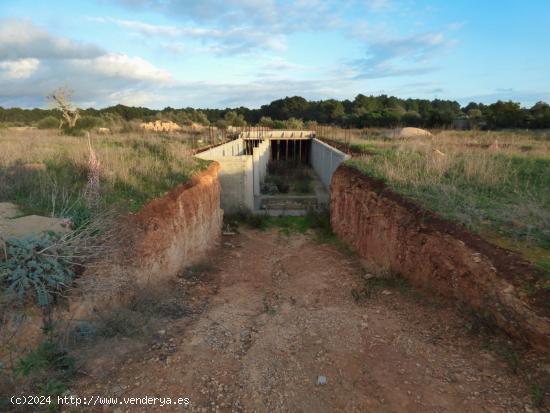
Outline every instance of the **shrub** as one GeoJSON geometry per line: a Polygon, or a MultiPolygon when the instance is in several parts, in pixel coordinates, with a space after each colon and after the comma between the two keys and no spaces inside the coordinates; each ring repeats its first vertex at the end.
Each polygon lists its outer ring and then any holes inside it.
{"type": "Polygon", "coordinates": [[[94,129],[92,128],[104,126],[103,125],[104,123],[102,118],[94,116],[84,116],[78,120],[75,127],[78,129],[87,130],[94,129]]]}
{"type": "Polygon", "coordinates": [[[50,234],[39,236],[32,235],[21,239],[11,238],[6,241],[6,257],[0,263],[0,280],[4,286],[6,294],[16,293],[21,301],[31,295],[35,296],[37,303],[44,308],[50,304],[52,294],[58,294],[62,288],[68,285],[74,277],[74,273],[63,249],[57,242],[57,236],[50,234]]]}
{"type": "Polygon", "coordinates": [[[48,116],[38,121],[37,125],[38,129],[55,129],[59,128],[60,122],[60,120],[53,116],[48,116]]]}

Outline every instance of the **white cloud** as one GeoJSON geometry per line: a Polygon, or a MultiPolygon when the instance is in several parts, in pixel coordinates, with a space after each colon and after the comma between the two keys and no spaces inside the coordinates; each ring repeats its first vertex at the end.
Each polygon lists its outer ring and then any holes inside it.
{"type": "Polygon", "coordinates": [[[12,60],[0,61],[0,70],[1,68],[0,76],[6,77],[10,79],[24,79],[30,77],[38,68],[40,64],[40,60],[33,58],[23,58],[25,59],[12,60]]]}
{"type": "Polygon", "coordinates": [[[75,42],[67,38],[57,37],[27,21],[8,21],[8,28],[0,26],[0,105],[43,106],[45,96],[57,87],[66,84],[75,91],[75,101],[79,104],[93,102],[103,104],[109,100],[109,96],[118,91],[143,90],[153,94],[156,88],[171,85],[174,81],[170,73],[156,66],[142,58],[121,53],[108,53],[95,46],[75,42]],[[17,28],[26,30],[18,37],[14,34],[17,28]],[[17,46],[17,51],[11,50],[17,46]]]}
{"type": "Polygon", "coordinates": [[[434,69],[431,63],[438,55],[456,44],[454,40],[447,39],[443,32],[430,32],[398,37],[386,37],[382,34],[373,35],[371,31],[364,37],[367,44],[366,58],[353,60],[352,65],[356,71],[356,78],[362,79],[424,74],[434,69]]]}
{"type": "MultiPolygon", "coordinates": [[[[276,50],[284,50],[287,46],[285,34],[273,33],[250,26],[242,25],[224,28],[197,27],[193,25],[185,25],[179,26],[151,24],[139,21],[99,17],[89,17],[91,21],[104,24],[111,23],[147,38],[154,37],[173,39],[194,39],[200,41],[206,45],[201,49],[210,53],[226,55],[231,54],[247,53],[257,48],[276,50]]],[[[160,47],[166,46],[167,42],[161,42],[160,47]]]]}
{"type": "Polygon", "coordinates": [[[42,59],[45,58],[53,59],[72,58],[88,58],[97,56],[103,53],[99,47],[93,45],[77,43],[65,38],[55,36],[25,20],[5,19],[0,19],[0,60],[12,60],[28,58],[42,59]]]}
{"type": "Polygon", "coordinates": [[[76,59],[70,62],[71,65],[85,72],[89,71],[102,76],[116,78],[130,79],[140,81],[148,81],[164,83],[172,81],[172,78],[169,72],[158,68],[140,57],[133,57],[123,54],[110,53],[91,59],[76,59]]]}

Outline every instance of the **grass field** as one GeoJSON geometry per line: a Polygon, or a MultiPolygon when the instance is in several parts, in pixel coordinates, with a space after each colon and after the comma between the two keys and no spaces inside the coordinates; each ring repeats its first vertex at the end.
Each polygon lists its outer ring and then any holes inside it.
{"type": "MultiPolygon", "coordinates": [[[[83,194],[90,176],[88,138],[60,135],[57,131],[39,130],[16,131],[5,129],[0,131],[0,201],[10,201],[20,206],[23,212],[51,216],[71,217],[77,221],[90,213],[84,200],[83,194]]],[[[116,207],[126,211],[136,212],[149,200],[188,180],[194,173],[206,167],[208,162],[193,158],[189,149],[189,142],[183,138],[159,134],[118,134],[91,136],[91,143],[99,163],[99,188],[101,207],[116,207]]]]}
{"type": "MultiPolygon", "coordinates": [[[[369,131],[350,131],[345,138],[352,152],[364,154],[355,156],[347,163],[370,176],[381,178],[394,190],[413,199],[426,208],[437,212],[445,217],[464,224],[487,239],[501,246],[518,251],[548,273],[550,269],[550,132],[518,132],[446,131],[436,132],[433,137],[422,137],[404,140],[387,137],[381,130],[369,131]]],[[[344,135],[335,134],[336,140],[344,141],[344,135]]]]}

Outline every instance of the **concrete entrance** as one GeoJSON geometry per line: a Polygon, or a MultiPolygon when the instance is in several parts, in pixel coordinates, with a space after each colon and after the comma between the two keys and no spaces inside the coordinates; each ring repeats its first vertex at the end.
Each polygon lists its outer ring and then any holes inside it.
{"type": "MultiPolygon", "coordinates": [[[[220,181],[222,188],[222,195],[221,205],[226,213],[248,210],[254,213],[262,213],[274,215],[301,215],[306,213],[308,209],[317,208],[328,203],[332,175],[339,164],[350,157],[346,154],[316,139],[314,131],[292,131],[288,130],[274,131],[255,131],[241,132],[237,139],[195,155],[201,159],[214,160],[220,163],[220,181]],[[280,170],[281,165],[286,165],[290,168],[297,167],[303,168],[307,179],[312,187],[309,193],[294,192],[282,193],[266,193],[265,188],[272,178],[268,169],[273,173],[274,165],[278,165],[280,170]]],[[[283,181],[286,175],[282,174],[283,181]]]]}

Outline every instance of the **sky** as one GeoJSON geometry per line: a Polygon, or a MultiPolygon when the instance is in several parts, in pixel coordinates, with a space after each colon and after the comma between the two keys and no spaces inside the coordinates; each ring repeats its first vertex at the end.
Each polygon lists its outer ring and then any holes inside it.
{"type": "Polygon", "coordinates": [[[0,107],[47,107],[47,95],[57,88],[66,87],[73,91],[73,100],[81,107],[102,107],[119,104],[156,108],[173,107],[219,108],[245,106],[255,108],[279,98],[298,95],[313,100],[330,98],[351,100],[358,94],[387,94],[404,98],[453,99],[464,105],[471,101],[489,103],[499,100],[514,100],[528,107],[541,100],[550,102],[550,3],[546,0],[263,0],[70,0],[20,0],[16,1],[0,0],[0,107]]]}

